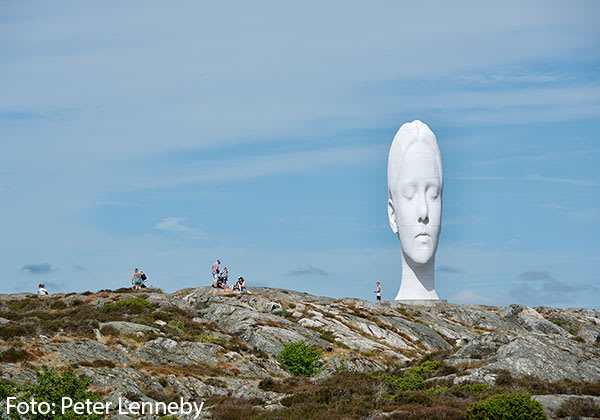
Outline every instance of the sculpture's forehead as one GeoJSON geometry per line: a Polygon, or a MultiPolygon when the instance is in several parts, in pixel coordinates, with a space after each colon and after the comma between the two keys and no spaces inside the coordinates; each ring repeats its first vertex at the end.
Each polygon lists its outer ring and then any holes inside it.
{"type": "Polygon", "coordinates": [[[429,179],[434,178],[439,181],[441,175],[438,166],[438,157],[436,152],[433,148],[426,144],[420,142],[414,144],[409,147],[404,155],[400,164],[400,168],[399,178],[422,178],[429,179]]]}

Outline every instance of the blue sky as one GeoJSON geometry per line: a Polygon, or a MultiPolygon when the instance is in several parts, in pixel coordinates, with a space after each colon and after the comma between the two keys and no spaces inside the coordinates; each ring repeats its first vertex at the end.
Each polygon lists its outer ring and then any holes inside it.
{"type": "Polygon", "coordinates": [[[563,2],[429,2],[417,5],[406,2],[200,2],[106,1],[94,4],[78,2],[0,1],[0,230],[0,292],[33,291],[41,281],[53,292],[95,290],[128,285],[133,267],[142,267],[154,285],[169,291],[210,283],[210,265],[218,256],[233,276],[244,275],[249,284],[288,288],[337,297],[350,296],[373,299],[374,282],[382,281],[384,299],[392,299],[398,291],[401,267],[399,245],[387,222],[386,164],[389,145],[400,124],[419,118],[437,134],[445,175],[443,225],[437,256],[436,287],[440,296],[456,303],[511,304],[600,307],[600,5],[595,1],[563,2]]]}

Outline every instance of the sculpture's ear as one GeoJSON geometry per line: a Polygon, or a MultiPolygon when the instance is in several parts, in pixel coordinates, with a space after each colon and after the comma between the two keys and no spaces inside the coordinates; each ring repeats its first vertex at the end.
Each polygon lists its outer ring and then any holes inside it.
{"type": "Polygon", "coordinates": [[[392,200],[390,198],[388,201],[388,213],[389,223],[391,228],[394,233],[398,233],[398,230],[395,216],[395,212],[392,200]]]}

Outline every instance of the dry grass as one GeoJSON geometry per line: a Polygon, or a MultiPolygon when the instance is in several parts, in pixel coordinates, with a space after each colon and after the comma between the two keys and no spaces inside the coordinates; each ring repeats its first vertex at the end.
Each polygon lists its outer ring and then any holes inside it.
{"type": "Polygon", "coordinates": [[[590,398],[570,398],[570,399],[562,403],[556,413],[558,417],[564,418],[565,417],[575,418],[580,417],[585,417],[600,418],[600,407],[590,398]]]}

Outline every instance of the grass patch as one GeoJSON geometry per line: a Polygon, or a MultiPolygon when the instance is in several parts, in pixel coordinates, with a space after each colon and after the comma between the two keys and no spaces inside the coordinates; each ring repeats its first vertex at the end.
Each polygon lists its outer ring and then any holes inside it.
{"type": "Polygon", "coordinates": [[[154,310],[154,305],[146,300],[140,297],[133,297],[130,298],[106,304],[100,308],[100,311],[106,313],[116,311],[122,308],[126,308],[128,311],[135,312],[140,312],[146,310],[154,310]]]}
{"type": "Polygon", "coordinates": [[[223,344],[227,342],[227,340],[221,337],[211,334],[199,334],[196,336],[199,340],[199,341],[218,344],[223,344]]]}
{"type": "Polygon", "coordinates": [[[185,325],[183,322],[175,320],[170,320],[168,323],[168,325],[172,328],[179,329],[177,330],[185,331],[185,325]]]}

